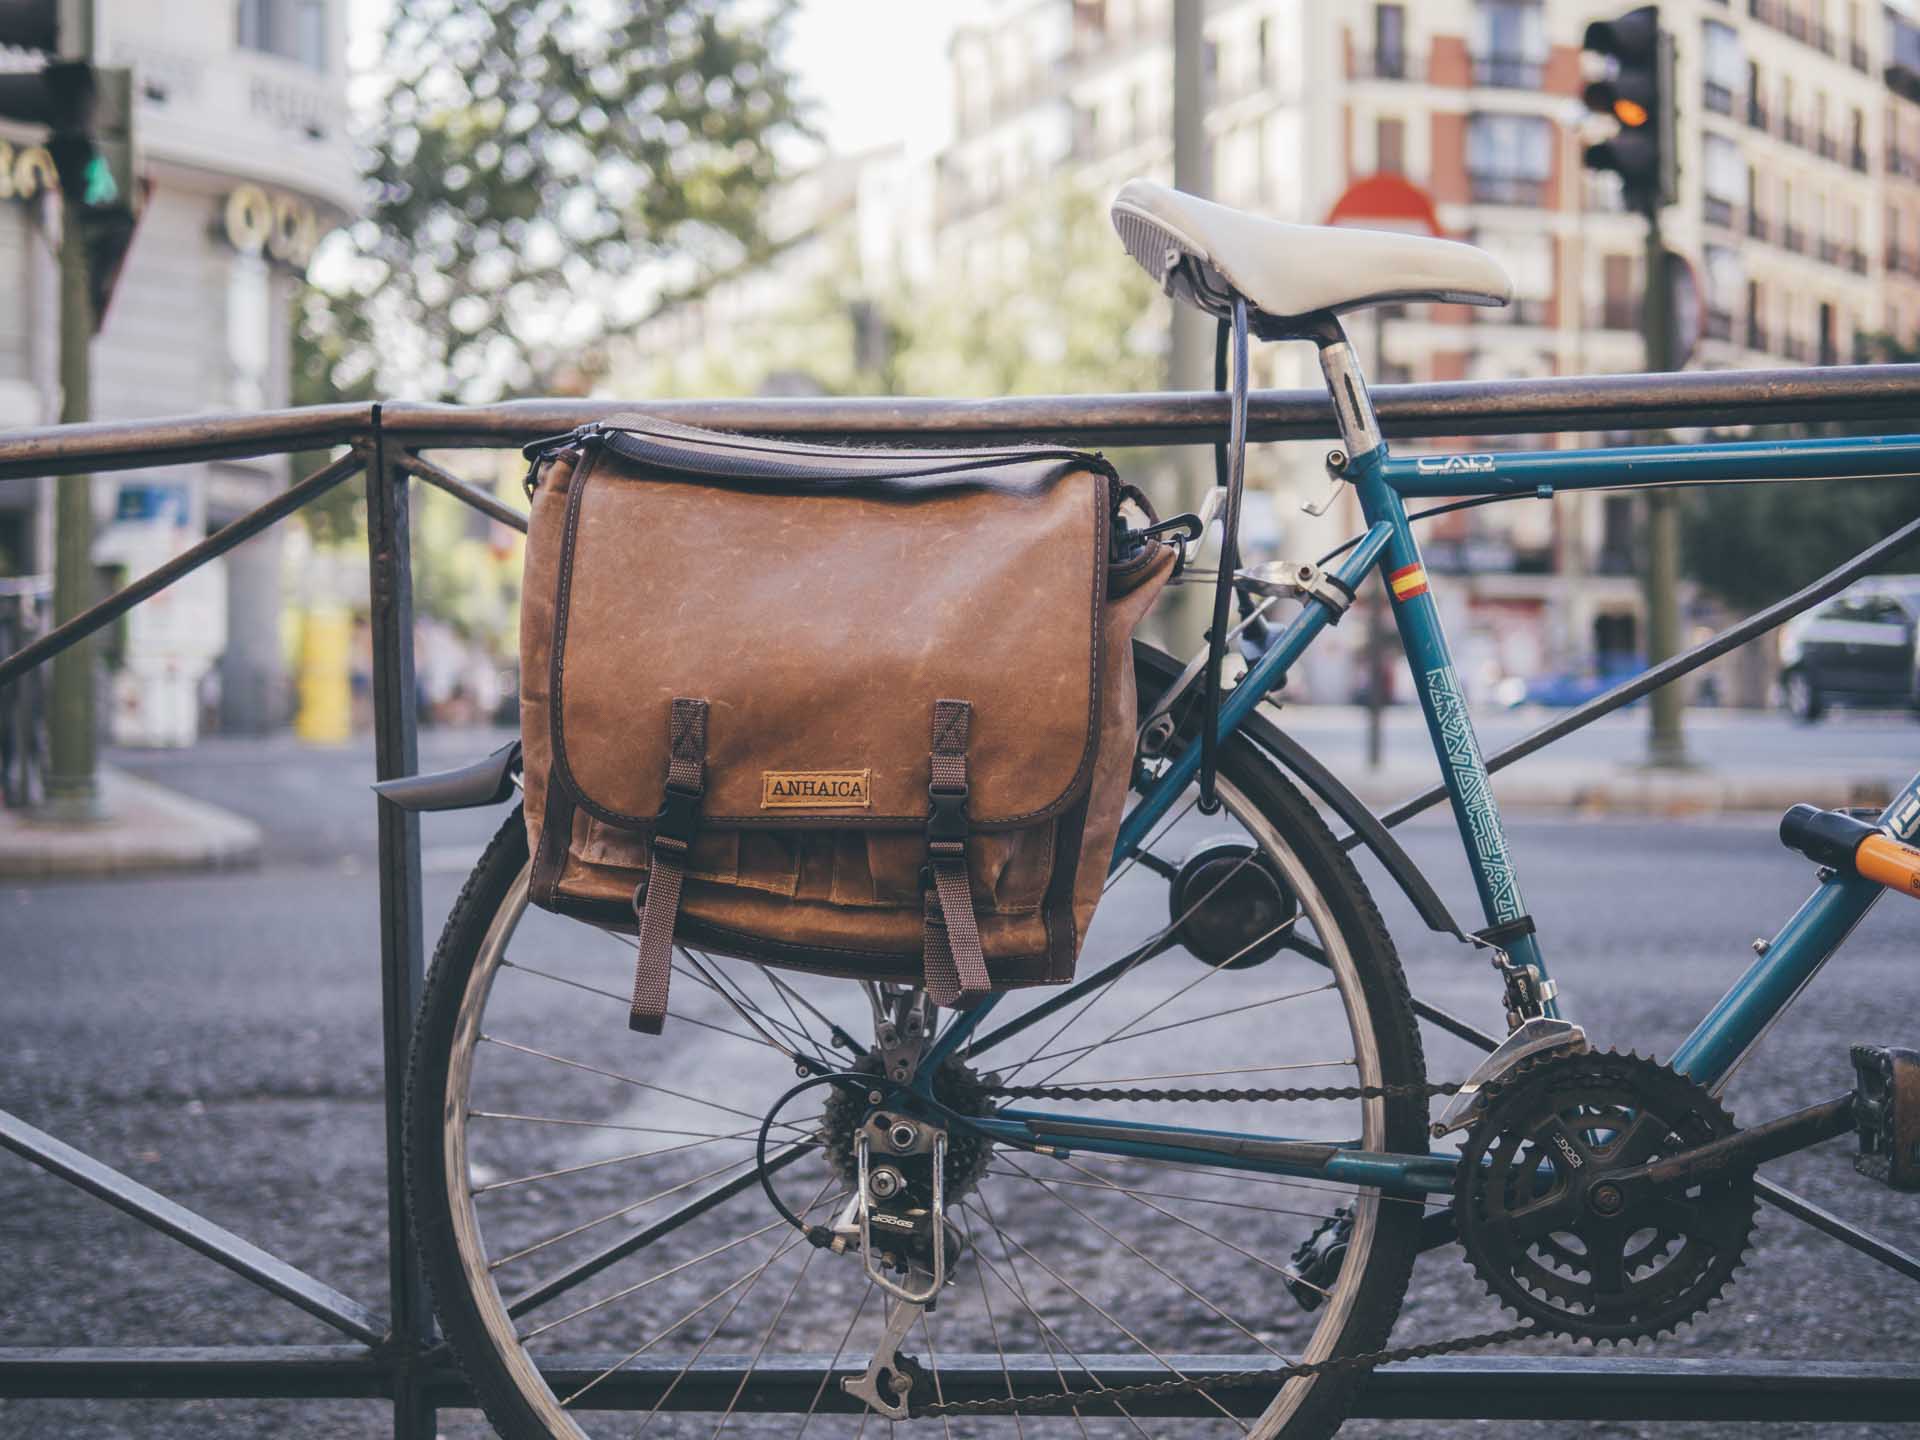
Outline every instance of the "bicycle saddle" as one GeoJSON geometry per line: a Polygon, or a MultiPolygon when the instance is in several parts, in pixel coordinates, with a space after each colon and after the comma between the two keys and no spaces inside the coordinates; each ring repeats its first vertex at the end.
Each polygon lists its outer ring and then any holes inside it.
{"type": "Polygon", "coordinates": [[[1512,298],[1512,282],[1495,258],[1468,244],[1398,232],[1281,223],[1216,204],[1145,179],[1129,180],[1110,207],[1114,226],[1127,250],[1170,295],[1228,319],[1234,291],[1248,300],[1255,333],[1272,338],[1298,332],[1307,318],[1381,303],[1435,301],[1501,307],[1512,298]]]}

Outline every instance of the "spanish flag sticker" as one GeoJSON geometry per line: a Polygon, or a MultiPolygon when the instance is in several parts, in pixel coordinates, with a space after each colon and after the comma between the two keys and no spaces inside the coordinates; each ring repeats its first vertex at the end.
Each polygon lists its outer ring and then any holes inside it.
{"type": "Polygon", "coordinates": [[[1426,593],[1429,587],[1423,566],[1417,563],[1390,573],[1388,578],[1395,601],[1405,601],[1426,593]]]}

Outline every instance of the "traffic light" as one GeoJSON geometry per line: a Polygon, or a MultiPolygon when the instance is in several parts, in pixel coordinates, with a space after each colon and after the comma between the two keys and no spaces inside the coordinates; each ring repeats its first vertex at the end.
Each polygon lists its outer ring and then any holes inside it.
{"type": "MultiPolygon", "coordinates": [[[[83,60],[55,58],[35,69],[0,72],[0,118],[42,126],[49,132],[47,145],[86,260],[96,328],[104,314],[133,233],[139,193],[133,170],[133,105],[130,69],[98,68],[83,60]]],[[[59,0],[0,0],[0,45],[55,54],[60,49],[59,0]]]]}
{"type": "Polygon", "coordinates": [[[1641,6],[1611,21],[1595,21],[1588,26],[1583,43],[1586,53],[1597,58],[1605,73],[1587,85],[1583,96],[1589,109],[1612,118],[1620,126],[1616,135],[1585,149],[1586,167],[1620,175],[1630,207],[1649,213],[1674,200],[1676,179],[1674,155],[1675,133],[1672,38],[1660,29],[1657,5],[1641,6]]]}

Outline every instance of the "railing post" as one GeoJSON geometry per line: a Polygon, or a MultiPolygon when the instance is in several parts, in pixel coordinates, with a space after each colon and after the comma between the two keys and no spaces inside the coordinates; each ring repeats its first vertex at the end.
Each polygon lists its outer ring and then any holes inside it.
{"type": "MultiPolygon", "coordinates": [[[[382,995],[387,1154],[391,1340],[397,1367],[394,1390],[396,1440],[432,1440],[435,1414],[417,1380],[414,1361],[432,1334],[432,1320],[409,1222],[404,1175],[403,1099],[411,1028],[423,982],[424,960],[418,817],[385,799],[377,799],[382,995]]],[[[380,406],[373,407],[373,454],[366,472],[376,774],[383,781],[417,771],[417,727],[408,473],[382,431],[380,406]]]]}

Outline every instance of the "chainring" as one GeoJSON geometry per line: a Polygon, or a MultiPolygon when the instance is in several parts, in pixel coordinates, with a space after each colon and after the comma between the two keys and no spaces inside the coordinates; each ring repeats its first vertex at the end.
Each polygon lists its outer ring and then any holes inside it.
{"type": "Polygon", "coordinates": [[[1733,1120],[1716,1098],[1694,1082],[1653,1060],[1616,1052],[1546,1055],[1518,1066],[1488,1097],[1463,1144],[1455,1192],[1455,1219],[1468,1259],[1494,1298],[1539,1327],[1576,1338],[1632,1342],[1676,1329],[1702,1313],[1722,1294],[1746,1254],[1755,1222],[1756,1197],[1752,1174],[1731,1174],[1679,1191],[1650,1196],[1619,1207],[1620,1188],[1606,1183],[1612,1176],[1734,1132],[1733,1120]]]}

